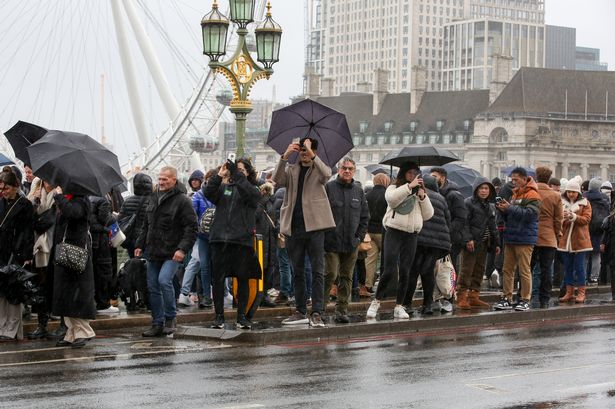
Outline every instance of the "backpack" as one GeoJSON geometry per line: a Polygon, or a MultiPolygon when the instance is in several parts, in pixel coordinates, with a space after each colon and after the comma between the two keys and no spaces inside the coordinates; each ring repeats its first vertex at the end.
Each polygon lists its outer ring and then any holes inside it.
{"type": "Polygon", "coordinates": [[[199,233],[207,234],[210,232],[211,224],[212,224],[215,213],[215,208],[213,207],[209,207],[204,212],[199,224],[199,233]]]}

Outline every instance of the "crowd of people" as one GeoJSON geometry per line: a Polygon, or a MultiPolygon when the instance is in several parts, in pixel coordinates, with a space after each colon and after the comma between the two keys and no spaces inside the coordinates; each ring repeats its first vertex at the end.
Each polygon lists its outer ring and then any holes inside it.
{"type": "Polygon", "coordinates": [[[214,308],[213,328],[225,328],[225,309],[231,299],[237,311],[237,329],[251,329],[250,280],[263,278],[265,298],[257,299],[261,306],[292,305],[295,311],[281,324],[325,327],[324,313],[329,302],[335,301],[335,323],[349,323],[349,303],[363,298],[372,300],[365,317],[377,319],[382,299],[395,298],[394,319],[408,319],[415,313],[430,315],[460,309],[525,310],[555,306],[551,296],[554,285],[561,290],[557,302],[585,303],[587,284],[610,282],[615,297],[615,215],[611,183],[595,178],[585,182],[579,178],[556,180],[548,167],[537,167],[534,178],[523,167],[513,169],[507,182],[477,178],[470,197],[464,197],[443,168],[437,166],[424,173],[415,162],[405,161],[394,179],[380,172],[365,187],[355,180],[356,162],[348,155],[339,162],[336,176],[318,155],[318,141],[307,137],[290,144],[273,171],[259,177],[249,159],[229,160],[209,172],[193,171],[186,186],[179,181],[176,168],[162,167],[155,182],[143,172],[133,177],[133,194],[125,199],[113,189],[106,197],[75,195],[34,176],[29,166],[24,166],[25,180],[17,167],[5,167],[0,174],[0,266],[16,265],[34,272],[42,295],[29,307],[37,314],[38,328],[23,335],[24,305],[10,303],[4,288],[0,288],[0,341],[54,338],[59,346],[82,347],[96,335],[89,323],[99,314],[119,312],[114,300],[122,296],[128,309],[146,308],[151,311],[152,325],[142,336],[150,338],[174,333],[178,307],[214,308]],[[119,224],[126,239],[121,244],[129,259],[119,273],[129,269],[142,276],[147,287],[133,293],[118,284],[118,251],[109,234],[119,224]],[[81,268],[64,261],[66,248],[86,252],[87,260],[81,268]],[[486,285],[502,289],[501,300],[492,306],[479,298],[486,285]],[[422,306],[415,312],[412,301],[420,284],[423,294],[422,306]],[[57,331],[47,331],[48,321],[54,317],[62,320],[57,331]],[[257,236],[263,245],[255,246],[257,236]]]}

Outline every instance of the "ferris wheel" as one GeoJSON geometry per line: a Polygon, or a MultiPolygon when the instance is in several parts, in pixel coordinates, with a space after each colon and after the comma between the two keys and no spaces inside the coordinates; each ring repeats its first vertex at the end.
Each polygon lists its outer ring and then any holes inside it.
{"type": "MultiPolygon", "coordinates": [[[[0,83],[4,96],[0,103],[0,128],[7,129],[20,119],[53,129],[66,129],[85,133],[113,146],[121,161],[124,174],[129,178],[138,170],[152,172],[165,165],[173,166],[183,173],[200,167],[199,154],[218,150],[217,125],[224,115],[231,96],[225,79],[211,71],[201,53],[200,19],[210,7],[201,1],[185,0],[112,0],[106,2],[84,2],[73,0],[57,0],[53,2],[40,2],[33,0],[7,0],[0,3],[0,13],[6,23],[0,29],[0,66],[0,83]],[[178,28],[183,28],[186,33],[179,35],[178,28]],[[122,121],[113,118],[122,115],[122,121]],[[174,73],[177,78],[166,77],[174,73]]],[[[258,21],[264,19],[266,0],[256,0],[254,19],[258,21]]],[[[237,34],[230,29],[228,42],[230,53],[237,42],[237,34]]],[[[11,156],[12,152],[2,139],[0,150],[11,156]]],[[[228,14],[228,3],[223,2],[221,9],[228,14]]]]}

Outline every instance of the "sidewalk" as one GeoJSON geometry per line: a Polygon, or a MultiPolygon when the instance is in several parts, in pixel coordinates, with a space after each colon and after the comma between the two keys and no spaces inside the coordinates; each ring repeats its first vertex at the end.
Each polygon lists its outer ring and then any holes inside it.
{"type": "MultiPolygon", "coordinates": [[[[228,330],[216,330],[207,328],[214,318],[213,309],[200,310],[196,307],[179,309],[177,319],[179,327],[175,338],[195,338],[225,340],[259,345],[314,338],[323,339],[336,339],[414,331],[423,331],[441,328],[456,328],[466,326],[491,326],[500,324],[563,319],[615,314],[615,304],[607,303],[611,298],[609,285],[588,287],[588,302],[584,305],[574,305],[556,306],[543,310],[532,310],[528,312],[458,311],[443,315],[436,313],[431,317],[423,318],[416,313],[409,321],[393,321],[391,312],[394,306],[394,300],[383,301],[381,305],[380,321],[365,322],[365,314],[371,300],[350,303],[349,310],[352,323],[339,325],[333,323],[334,304],[330,303],[326,311],[327,329],[313,329],[306,326],[281,326],[281,320],[289,316],[293,311],[292,307],[259,308],[254,318],[255,328],[251,331],[233,331],[236,314],[235,310],[228,309],[224,312],[228,330]]],[[[97,331],[151,326],[151,317],[149,313],[128,313],[122,309],[120,313],[100,315],[90,325],[97,331]]],[[[493,303],[499,301],[499,292],[486,291],[481,296],[486,302],[493,303]]],[[[36,318],[24,322],[24,333],[36,329],[36,318]]],[[[50,331],[57,327],[58,321],[49,322],[50,331]]],[[[417,307],[422,304],[422,299],[414,299],[413,305],[417,307]]],[[[557,292],[552,293],[552,303],[556,302],[557,292]]]]}

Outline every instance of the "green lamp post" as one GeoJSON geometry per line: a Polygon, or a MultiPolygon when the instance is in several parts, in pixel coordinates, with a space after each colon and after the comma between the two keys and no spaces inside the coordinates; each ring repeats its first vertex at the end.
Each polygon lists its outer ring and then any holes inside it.
{"type": "Polygon", "coordinates": [[[224,75],[230,83],[233,95],[229,109],[236,117],[236,157],[242,157],[245,152],[245,128],[247,115],[252,111],[252,104],[248,97],[252,87],[258,80],[270,77],[273,72],[272,67],[279,59],[279,54],[282,31],[282,27],[272,19],[270,2],[268,0],[266,18],[255,30],[257,54],[257,61],[262,63],[262,67],[254,61],[249,52],[246,39],[248,32],[247,25],[254,21],[255,0],[229,0],[231,21],[238,25],[237,33],[239,38],[236,50],[229,60],[220,63],[219,58],[226,54],[226,40],[230,21],[218,10],[217,0],[214,0],[211,12],[204,16],[201,22],[203,41],[203,53],[210,58],[209,66],[214,72],[224,75]]]}

